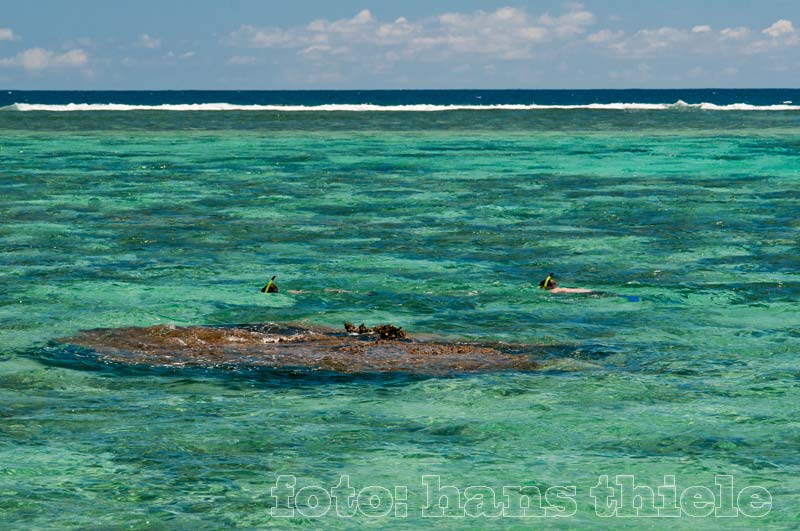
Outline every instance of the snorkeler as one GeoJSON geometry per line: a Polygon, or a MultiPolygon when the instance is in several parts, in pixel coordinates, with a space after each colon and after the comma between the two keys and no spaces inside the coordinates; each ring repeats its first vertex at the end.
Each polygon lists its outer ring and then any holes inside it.
{"type": "Polygon", "coordinates": [[[551,290],[558,287],[554,279],[553,281],[554,273],[550,273],[544,280],[540,281],[539,286],[540,289],[551,290]]]}
{"type": "MultiPolygon", "coordinates": [[[[260,289],[260,293],[276,293],[280,291],[277,286],[274,282],[276,276],[273,276],[264,287],[260,289]]],[[[340,289],[329,288],[325,288],[324,291],[334,293],[353,293],[353,291],[340,289]]],[[[298,294],[307,293],[307,291],[303,290],[289,289],[284,292],[290,294],[298,294]]]]}
{"type": "Polygon", "coordinates": [[[274,281],[276,277],[277,276],[273,276],[269,281],[260,291],[263,293],[271,293],[278,292],[278,289],[274,281]]]}
{"type": "Polygon", "coordinates": [[[538,287],[551,293],[592,293],[592,291],[587,289],[579,288],[564,288],[558,287],[554,279],[554,273],[550,273],[545,279],[540,282],[538,287]]]}

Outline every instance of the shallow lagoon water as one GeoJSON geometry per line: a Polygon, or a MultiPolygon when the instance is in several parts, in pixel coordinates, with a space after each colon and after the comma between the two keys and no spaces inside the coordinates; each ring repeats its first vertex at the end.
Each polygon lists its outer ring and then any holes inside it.
{"type": "Polygon", "coordinates": [[[794,112],[580,111],[472,111],[437,113],[112,112],[0,114],[0,517],[14,529],[347,529],[360,528],[523,529],[794,529],[800,517],[797,350],[800,344],[798,275],[800,116],[794,112]],[[343,375],[261,370],[174,370],[94,364],[51,341],[94,327],[288,322],[337,327],[344,321],[392,322],[413,333],[457,340],[548,344],[562,361],[554,370],[429,378],[411,375],[343,375]],[[773,509],[763,518],[598,518],[589,490],[602,475],[620,474],[656,487],[673,474],[679,487],[714,486],[715,475],[733,475],[737,488],[762,485],[773,495],[773,509]],[[423,475],[438,475],[452,486],[575,485],[576,514],[565,519],[422,519],[423,475]],[[271,491],[279,474],[294,474],[299,485],[333,486],[347,473],[353,486],[408,486],[407,517],[273,519],[271,491]],[[562,285],[595,289],[599,296],[545,294],[535,284],[553,270],[562,285]],[[265,296],[257,290],[275,273],[282,293],[265,296]]]}

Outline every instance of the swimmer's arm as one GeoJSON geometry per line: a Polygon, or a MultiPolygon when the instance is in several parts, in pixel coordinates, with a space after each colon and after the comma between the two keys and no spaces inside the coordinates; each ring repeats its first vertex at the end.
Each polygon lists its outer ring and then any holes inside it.
{"type": "Polygon", "coordinates": [[[547,290],[547,292],[552,293],[592,293],[592,290],[581,288],[568,288],[557,287],[547,290]]]}

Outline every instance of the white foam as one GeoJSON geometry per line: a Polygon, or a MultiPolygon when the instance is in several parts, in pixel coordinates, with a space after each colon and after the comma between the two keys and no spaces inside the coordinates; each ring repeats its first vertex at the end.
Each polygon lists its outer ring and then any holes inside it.
{"type": "Polygon", "coordinates": [[[419,112],[503,110],[518,111],[541,110],[576,110],[581,109],[604,110],[689,110],[694,109],[708,111],[793,111],[800,110],[800,105],[777,104],[773,105],[755,105],[743,103],[720,105],[710,103],[688,104],[681,99],[674,103],[597,103],[578,105],[501,104],[491,105],[445,105],[423,104],[399,105],[351,104],[293,105],[241,105],[225,103],[135,105],[112,103],[101,104],[73,103],[62,105],[18,103],[0,108],[3,111],[18,111],[22,112],[39,111],[53,112],[122,111],[171,111],[175,112],[194,111],[257,111],[292,112],[419,112]]]}
{"type": "Polygon", "coordinates": [[[742,103],[738,103],[722,106],[710,103],[701,103],[699,107],[703,110],[721,110],[744,111],[787,111],[800,110],[800,106],[789,105],[785,104],[780,104],[760,106],[742,103]]]}

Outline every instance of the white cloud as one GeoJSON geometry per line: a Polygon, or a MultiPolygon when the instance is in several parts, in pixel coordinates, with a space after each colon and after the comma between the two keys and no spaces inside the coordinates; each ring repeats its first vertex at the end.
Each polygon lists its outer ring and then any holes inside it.
{"type": "Polygon", "coordinates": [[[354,50],[365,51],[364,45],[380,50],[391,60],[413,59],[434,60],[456,55],[469,55],[490,56],[507,60],[532,58],[538,44],[546,42],[569,39],[584,32],[594,21],[594,15],[574,4],[568,12],[555,17],[547,14],[535,18],[522,9],[504,7],[491,12],[479,11],[468,13],[451,12],[413,22],[401,16],[392,22],[380,22],[367,10],[362,10],[352,18],[331,21],[323,19],[315,20],[304,26],[289,28],[259,28],[245,24],[228,36],[228,44],[252,48],[277,48],[296,49],[298,54],[319,59],[323,56],[346,56],[354,50]]]}
{"type": "Polygon", "coordinates": [[[155,49],[161,46],[161,39],[151,36],[145,33],[139,36],[137,43],[140,47],[151,49],[155,49]]]}
{"type": "MultiPolygon", "coordinates": [[[[539,20],[544,25],[552,28],[555,33],[560,37],[567,37],[584,33],[587,27],[593,24],[595,19],[594,15],[590,12],[581,9],[579,10],[572,10],[565,14],[558,17],[551,17],[547,14],[541,16],[539,20]]],[[[580,5],[573,5],[574,8],[580,5]]]]}
{"type": "Polygon", "coordinates": [[[335,47],[325,44],[314,44],[299,51],[299,55],[300,55],[312,58],[320,58],[323,56],[344,56],[350,52],[350,48],[343,46],[335,47]]]}
{"type": "Polygon", "coordinates": [[[780,19],[768,27],[762,30],[761,33],[769,38],[763,38],[749,43],[744,52],[752,55],[765,53],[800,44],[800,34],[794,27],[792,22],[784,19],[780,19]]]}
{"type": "Polygon", "coordinates": [[[83,50],[77,49],[73,49],[59,55],[55,55],[52,59],[52,66],[59,67],[77,67],[84,66],[88,61],[88,56],[83,50]]]}
{"type": "Polygon", "coordinates": [[[319,19],[308,24],[307,29],[314,32],[327,33],[334,33],[349,34],[357,32],[365,27],[374,24],[375,20],[370,11],[366,9],[364,9],[350,19],[343,19],[331,22],[324,19],[319,19]]]}
{"type": "Polygon", "coordinates": [[[750,29],[741,26],[734,28],[726,28],[720,31],[721,36],[725,39],[740,40],[747,38],[751,33],[750,29]]]}
{"type": "Polygon", "coordinates": [[[402,39],[407,37],[417,31],[417,27],[409,22],[405,17],[399,17],[394,22],[380,25],[377,32],[378,37],[384,40],[392,38],[402,39]]]}
{"type": "MultiPolygon", "coordinates": [[[[509,69],[502,62],[518,61],[522,79],[540,68],[533,63],[546,58],[552,70],[558,65],[566,65],[570,73],[579,71],[575,66],[600,55],[620,61],[619,67],[607,69],[616,80],[642,80],[662,78],[672,61],[677,68],[671,70],[676,79],[697,79],[721,75],[721,67],[712,68],[702,60],[712,58],[733,64],[758,54],[773,58],[776,64],[787,62],[781,52],[783,48],[800,44],[800,33],[789,20],[781,19],[764,29],[742,26],[717,29],[710,24],[620,30],[618,24],[606,21],[601,25],[594,14],[579,4],[568,4],[561,13],[537,13],[521,7],[506,7],[485,11],[448,12],[420,19],[401,17],[390,20],[380,20],[366,8],[351,17],[333,20],[317,19],[304,24],[286,27],[262,27],[243,25],[227,35],[225,41],[237,51],[226,62],[232,65],[248,65],[258,62],[251,49],[279,49],[314,64],[317,71],[356,72],[348,75],[376,76],[382,72],[394,71],[398,80],[410,63],[442,63],[442,72],[476,73],[491,63],[499,73],[509,69]]],[[[305,68],[297,61],[296,70],[305,68]]]]}
{"type": "Polygon", "coordinates": [[[34,48],[32,49],[28,49],[18,54],[16,59],[18,64],[27,70],[40,70],[48,67],[53,57],[53,52],[40,48],[34,48]]]}
{"type": "Polygon", "coordinates": [[[255,57],[249,56],[232,56],[227,60],[227,64],[234,65],[248,65],[255,64],[257,60],[255,57]]]}
{"type": "Polygon", "coordinates": [[[251,25],[242,25],[239,29],[231,33],[229,37],[230,43],[235,46],[242,46],[254,48],[289,47],[297,46],[299,39],[299,35],[295,35],[295,31],[287,31],[279,29],[259,29],[251,25]]]}
{"type": "Polygon", "coordinates": [[[515,8],[505,7],[492,12],[479,11],[467,14],[457,13],[447,13],[437,18],[435,22],[429,22],[423,25],[414,37],[404,44],[406,55],[410,57],[439,58],[455,55],[468,55],[489,56],[507,60],[531,58],[538,44],[554,38],[554,34],[539,20],[533,19],[523,11],[515,8]]]}
{"type": "Polygon", "coordinates": [[[15,67],[20,67],[26,70],[34,72],[54,68],[72,68],[85,66],[88,62],[88,56],[82,49],[73,49],[61,54],[57,54],[49,50],[41,48],[31,48],[18,53],[15,57],[2,59],[0,61],[0,66],[15,67]]]}
{"type": "Polygon", "coordinates": [[[695,26],[690,29],[663,27],[655,29],[643,29],[625,37],[607,30],[602,30],[588,36],[588,42],[605,46],[610,52],[624,59],[635,59],[662,57],[708,56],[727,57],[743,57],[761,54],[784,47],[800,44],[800,34],[788,20],[780,20],[760,32],[770,38],[761,37],[750,28],[744,26],[730,27],[715,31],[708,25],[695,26]]]}
{"type": "Polygon", "coordinates": [[[777,38],[783,35],[789,34],[793,34],[795,30],[791,21],[783,19],[777,21],[767,28],[765,28],[761,33],[771,36],[769,37],[777,38]]]}
{"type": "Polygon", "coordinates": [[[664,27],[656,29],[644,29],[621,41],[608,43],[608,48],[613,52],[625,58],[636,59],[651,57],[673,53],[674,50],[690,40],[690,32],[672,27],[664,27]]]}
{"type": "Polygon", "coordinates": [[[586,38],[587,41],[594,44],[599,44],[608,42],[618,40],[624,36],[624,32],[620,30],[615,32],[607,29],[605,29],[589,35],[586,38]]]}
{"type": "Polygon", "coordinates": [[[0,41],[9,41],[16,40],[16,37],[17,38],[12,29],[8,28],[0,28],[0,41]]]}

